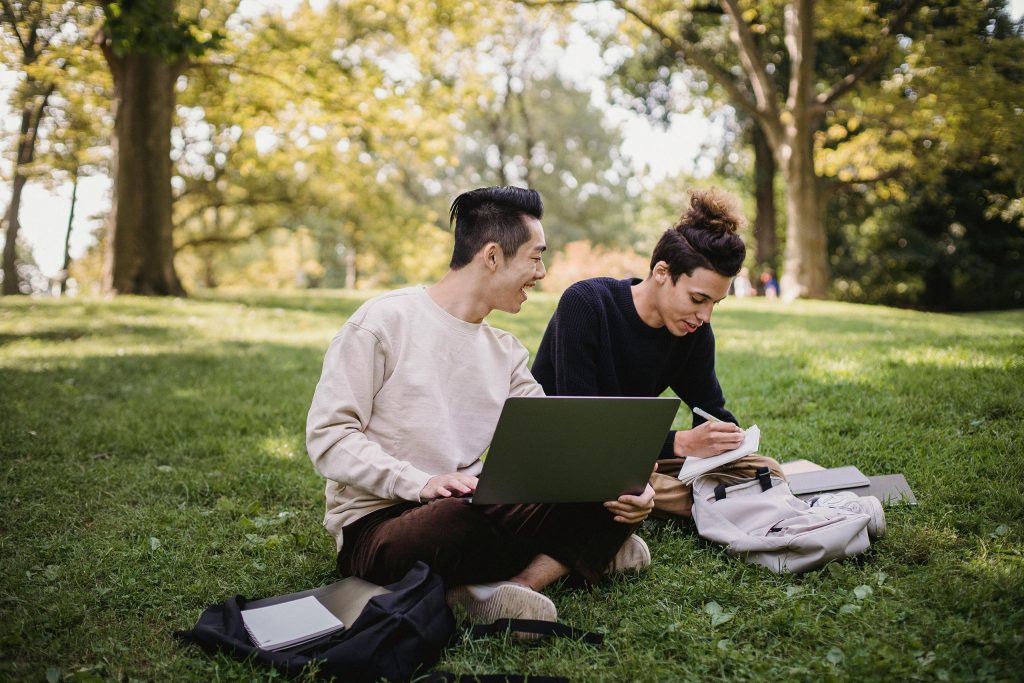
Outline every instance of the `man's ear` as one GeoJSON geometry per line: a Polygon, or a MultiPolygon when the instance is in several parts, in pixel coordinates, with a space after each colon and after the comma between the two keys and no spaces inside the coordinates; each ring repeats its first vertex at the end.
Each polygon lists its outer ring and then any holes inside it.
{"type": "Polygon", "coordinates": [[[488,242],[481,250],[484,266],[491,270],[496,270],[503,259],[503,253],[499,245],[495,242],[488,242]]]}
{"type": "Polygon", "coordinates": [[[653,267],[653,274],[656,280],[659,284],[664,282],[669,278],[668,264],[664,261],[660,261],[653,267]]]}

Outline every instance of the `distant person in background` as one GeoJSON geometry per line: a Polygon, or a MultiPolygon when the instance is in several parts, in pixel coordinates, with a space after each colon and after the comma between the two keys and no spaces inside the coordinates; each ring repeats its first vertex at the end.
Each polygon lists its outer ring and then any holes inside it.
{"type": "Polygon", "coordinates": [[[762,293],[766,298],[773,299],[778,298],[779,294],[779,285],[774,273],[771,269],[766,269],[761,274],[760,279],[762,287],[762,293]]]}
{"type": "Polygon", "coordinates": [[[647,279],[598,277],[577,282],[564,292],[541,341],[532,371],[548,395],[657,397],[669,386],[689,407],[700,407],[721,421],[707,421],[694,414],[691,429],[668,432],[652,483],[655,493],[655,511],[671,515],[688,515],[692,500],[689,489],[676,478],[685,456],[712,456],[740,446],[744,436],[733,414],[725,408],[725,399],[715,371],[715,337],[710,324],[714,306],[727,296],[733,277],[740,271],[747,249],[737,231],[742,221],[731,197],[715,190],[693,192],[689,206],[673,227],[665,231],[653,251],[647,279]]]}
{"type": "Polygon", "coordinates": [[[749,275],[749,270],[745,267],[743,267],[733,281],[733,293],[738,298],[743,298],[755,294],[749,275]]]}

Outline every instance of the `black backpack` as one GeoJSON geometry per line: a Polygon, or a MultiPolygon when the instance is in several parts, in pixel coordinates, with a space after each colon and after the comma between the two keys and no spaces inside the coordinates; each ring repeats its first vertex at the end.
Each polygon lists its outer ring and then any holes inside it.
{"type": "MultiPolygon", "coordinates": [[[[197,645],[209,653],[223,652],[239,659],[249,659],[276,668],[287,674],[297,674],[310,664],[317,664],[319,676],[347,683],[371,683],[384,679],[394,682],[410,680],[414,674],[426,672],[438,660],[446,647],[457,643],[455,620],[446,601],[443,582],[425,563],[419,562],[398,582],[385,587],[390,592],[372,597],[349,628],[292,649],[272,651],[257,648],[251,643],[242,621],[241,612],[250,601],[239,595],[205,609],[193,629],[174,633],[183,641],[197,645]]],[[[580,632],[560,623],[519,620],[502,620],[490,625],[474,627],[471,635],[478,636],[510,630],[581,639],[592,644],[601,644],[603,637],[599,634],[580,632]]],[[[481,676],[431,672],[422,681],[523,681],[527,678],[513,673],[481,676]]],[[[566,678],[530,676],[529,681],[566,682],[566,678]]]]}

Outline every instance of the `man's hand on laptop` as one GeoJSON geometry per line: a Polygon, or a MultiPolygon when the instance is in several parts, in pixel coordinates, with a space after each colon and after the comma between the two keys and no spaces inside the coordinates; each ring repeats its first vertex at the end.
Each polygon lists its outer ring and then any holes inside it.
{"type": "Polygon", "coordinates": [[[654,508],[655,492],[652,486],[648,483],[643,493],[639,495],[622,495],[617,500],[605,502],[604,506],[615,516],[614,521],[626,524],[636,524],[645,520],[654,508]]]}
{"type": "Polygon", "coordinates": [[[472,494],[476,489],[478,481],[477,477],[461,473],[451,473],[431,477],[420,492],[419,496],[421,501],[452,497],[461,497],[472,494]]]}
{"type": "Polygon", "coordinates": [[[744,442],[744,432],[740,427],[731,422],[719,421],[708,421],[691,430],[677,431],[674,447],[675,454],[679,457],[708,457],[720,454],[738,447],[744,442]]]}

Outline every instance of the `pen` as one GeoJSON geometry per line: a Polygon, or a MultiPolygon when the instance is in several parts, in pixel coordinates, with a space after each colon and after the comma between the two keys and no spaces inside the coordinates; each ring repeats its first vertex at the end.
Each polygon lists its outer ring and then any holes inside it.
{"type": "Polygon", "coordinates": [[[698,407],[693,407],[692,410],[694,413],[706,419],[711,421],[720,422],[720,419],[712,415],[706,411],[698,407]]]}

